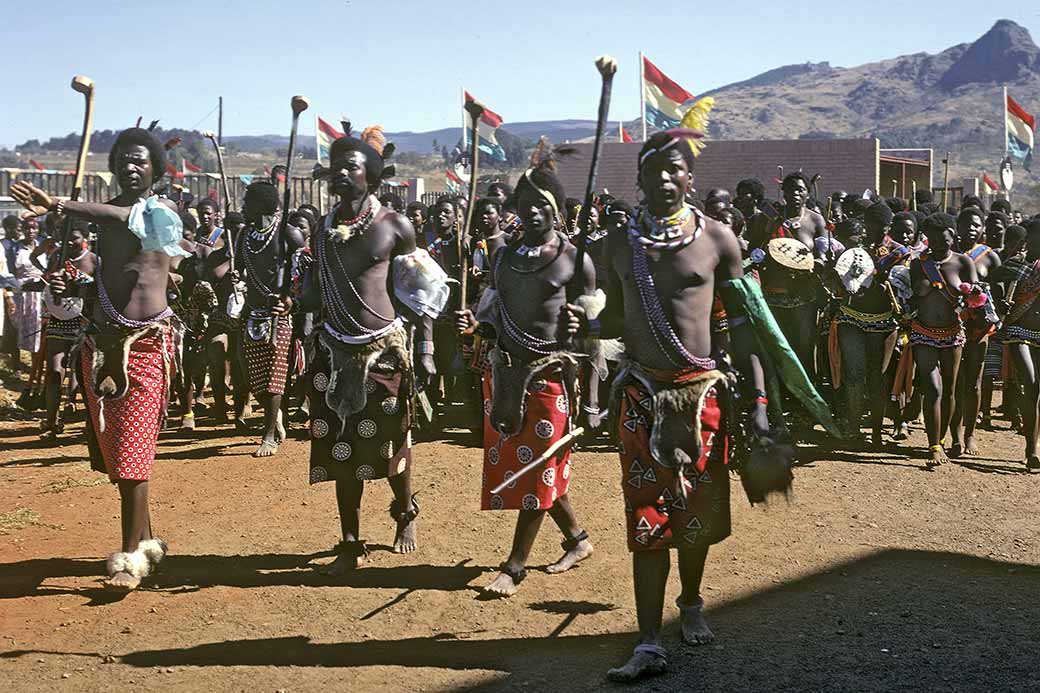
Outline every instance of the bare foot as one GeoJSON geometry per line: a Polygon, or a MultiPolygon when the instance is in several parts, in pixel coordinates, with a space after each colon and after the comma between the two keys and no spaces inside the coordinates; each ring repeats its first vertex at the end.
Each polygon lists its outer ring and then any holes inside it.
{"type": "Polygon", "coordinates": [[[955,441],[951,443],[951,448],[945,461],[949,461],[950,458],[955,459],[961,457],[963,452],[963,448],[960,442],[955,441]]]}
{"type": "Polygon", "coordinates": [[[903,422],[897,426],[893,435],[893,440],[898,441],[902,441],[908,439],[909,435],[909,423],[903,422]]]}
{"type": "Polygon", "coordinates": [[[1034,454],[1034,455],[1028,457],[1025,463],[1028,472],[1032,474],[1040,474],[1040,457],[1034,454]]]}
{"type": "Polygon", "coordinates": [[[964,456],[979,456],[979,451],[974,435],[968,435],[965,440],[963,452],[964,456]]]}
{"type": "Polygon", "coordinates": [[[607,678],[612,681],[627,683],[634,682],[644,678],[660,675],[667,671],[667,661],[663,649],[658,646],[646,645],[639,645],[632,656],[623,667],[610,669],[607,674],[607,678]]]}
{"type": "Polygon", "coordinates": [[[484,588],[484,594],[491,596],[504,598],[512,596],[517,593],[520,584],[526,575],[526,571],[522,569],[511,574],[505,571],[505,565],[503,568],[492,582],[488,586],[484,588]]]}
{"type": "Polygon", "coordinates": [[[364,563],[364,555],[345,555],[340,555],[332,562],[321,566],[317,568],[317,572],[323,576],[332,577],[341,577],[358,568],[364,563]]]}
{"type": "Polygon", "coordinates": [[[141,579],[123,571],[119,571],[106,579],[104,583],[105,589],[110,591],[129,592],[135,590],[140,585],[141,579]]]}
{"type": "Polygon", "coordinates": [[[256,451],[254,452],[253,457],[258,458],[272,456],[277,452],[280,443],[270,440],[266,437],[265,437],[256,451]]]}
{"type": "Polygon", "coordinates": [[[703,617],[703,600],[699,599],[695,605],[683,605],[677,601],[681,616],[681,626],[682,638],[685,643],[691,645],[704,645],[714,642],[714,636],[703,617]]]}
{"type": "Polygon", "coordinates": [[[943,445],[935,445],[930,447],[930,458],[927,463],[928,468],[933,468],[949,462],[950,460],[942,446],[943,445]]]}
{"type": "Polygon", "coordinates": [[[396,533],[393,548],[393,553],[404,554],[413,552],[417,550],[416,525],[414,516],[406,521],[398,520],[396,533]]]}
{"type": "Polygon", "coordinates": [[[567,571],[579,562],[589,557],[593,554],[594,548],[588,538],[584,538],[575,547],[568,550],[565,553],[557,562],[547,566],[546,571],[551,574],[557,574],[567,571]]]}
{"type": "Polygon", "coordinates": [[[196,426],[195,425],[195,418],[193,414],[189,413],[182,416],[182,429],[189,430],[194,430],[196,426]]]}

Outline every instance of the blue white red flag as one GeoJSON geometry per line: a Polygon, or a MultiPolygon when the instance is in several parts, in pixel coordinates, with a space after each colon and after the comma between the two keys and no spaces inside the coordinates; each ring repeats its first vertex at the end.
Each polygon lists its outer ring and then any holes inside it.
{"type": "Polygon", "coordinates": [[[1009,94],[1006,100],[1005,116],[1008,141],[1007,145],[1008,153],[1017,158],[1022,160],[1025,168],[1029,171],[1032,158],[1032,152],[1034,145],[1034,134],[1036,127],[1036,120],[1035,116],[1025,111],[1009,94]]]}
{"type": "Polygon", "coordinates": [[[682,106],[686,103],[692,101],[695,97],[660,71],[655,65],[644,56],[643,61],[643,82],[642,86],[645,104],[645,117],[648,124],[660,129],[668,129],[678,127],[684,114],[682,106]]]}
{"type": "Polygon", "coordinates": [[[343,136],[343,134],[330,124],[319,117],[316,117],[316,148],[318,161],[324,163],[328,162],[330,146],[333,141],[343,136]]]}
{"type": "MultiPolygon", "coordinates": [[[[503,148],[497,143],[496,132],[503,122],[503,117],[486,107],[477,125],[478,145],[481,152],[499,161],[506,161],[506,155],[503,148]]],[[[466,126],[462,137],[463,151],[469,151],[469,138],[473,123],[469,114],[465,109],[465,104],[475,100],[473,96],[464,90],[463,114],[466,126]]]]}

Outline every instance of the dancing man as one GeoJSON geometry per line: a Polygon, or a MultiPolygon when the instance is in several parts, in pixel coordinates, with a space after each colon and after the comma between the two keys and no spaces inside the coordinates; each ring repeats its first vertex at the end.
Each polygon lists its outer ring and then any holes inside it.
{"type": "MultiPolygon", "coordinates": [[[[91,326],[83,342],[81,367],[89,413],[87,431],[92,468],[108,473],[110,480],[118,485],[121,501],[122,550],[109,556],[107,588],[123,591],[134,590],[165,556],[167,544],[153,535],[149,513],[148,494],[156,442],[168,403],[172,357],[171,311],[167,303],[167,285],[171,258],[187,255],[180,245],[183,224],[175,211],[150,192],[167,167],[162,146],[147,129],[132,128],[119,133],[109,155],[109,169],[116,175],[121,193],[107,204],[52,200],[45,192],[21,181],[11,186],[11,197],[38,216],[52,210],[95,223],[98,229],[97,262],[94,276],[97,295],[91,326]]],[[[50,287],[56,297],[74,294],[79,285],[69,273],[54,277],[50,287]]]]}
{"type": "MultiPolygon", "coordinates": [[[[627,664],[608,673],[613,680],[630,681],[665,671],[666,653],[660,642],[663,604],[670,563],[669,548],[677,548],[682,590],[678,598],[683,640],[694,645],[712,642],[714,636],[703,619],[700,586],[709,547],[730,534],[729,479],[726,464],[729,437],[737,433],[757,451],[758,459],[777,460],[780,472],[772,490],[783,490],[790,480],[789,450],[775,447],[769,438],[764,373],[754,352],[760,350],[746,316],[753,313],[756,321],[769,319],[755,284],[743,278],[740,245],[730,229],[708,218],[684,201],[692,185],[693,151],[686,140],[691,130],[654,133],[640,150],[638,180],[646,201],[628,228],[612,230],[609,239],[610,274],[607,306],[597,322],[582,307],[569,305],[568,331],[599,333],[600,337],[621,336],[627,357],[614,384],[611,411],[617,418],[628,542],[631,553],[640,641],[627,664]],[[729,319],[730,353],[743,384],[733,388],[712,342],[711,313],[716,289],[721,293],[729,319]],[[746,417],[729,418],[726,401],[747,402],[746,417]]],[[[812,390],[801,370],[798,383],[789,383],[798,393],[812,390]]],[[[771,334],[782,341],[782,334],[773,325],[771,334]]],[[[761,497],[748,491],[754,503],[761,497]]],[[[787,361],[797,366],[792,354],[787,361]]]]}
{"type": "Polygon", "coordinates": [[[243,351],[250,390],[263,406],[265,417],[263,439],[253,456],[262,457],[274,455],[285,436],[281,405],[288,377],[290,348],[292,341],[292,320],[287,314],[276,314],[271,310],[272,303],[278,300],[279,285],[284,263],[288,263],[292,252],[303,245],[303,239],[298,230],[286,225],[285,253],[281,252],[282,239],[278,239],[280,222],[278,191],[274,185],[265,181],[251,183],[245,191],[243,213],[248,227],[239,235],[235,266],[243,268],[247,287],[243,336],[243,351]]]}
{"type": "MultiPolygon", "coordinates": [[[[526,575],[526,564],[547,511],[562,532],[564,555],[546,570],[559,574],[592,555],[593,547],[577,520],[568,494],[571,477],[570,448],[556,451],[524,477],[512,479],[522,467],[545,454],[558,441],[571,432],[578,405],[579,358],[560,341],[561,309],[565,306],[567,286],[576,274],[576,248],[566,239],[564,216],[565,194],[550,157],[524,172],[516,187],[517,210],[523,222],[523,238],[501,249],[493,257],[490,284],[482,304],[490,309],[475,317],[468,310],[458,313],[458,328],[465,334],[480,329],[483,337],[498,339],[490,354],[491,374],[484,379],[484,470],[481,497],[481,510],[519,510],[510,553],[484,593],[502,598],[515,594],[526,575]],[[506,482],[506,487],[495,493],[495,488],[506,482]]],[[[597,315],[604,302],[602,294],[595,291],[595,269],[587,254],[580,269],[581,299],[590,315],[597,315]]]]}
{"type": "MultiPolygon", "coordinates": [[[[411,444],[412,400],[416,381],[424,382],[434,373],[432,321],[444,307],[449,293],[445,275],[425,250],[416,249],[416,231],[404,216],[383,207],[374,194],[384,178],[383,137],[380,127],[367,128],[358,139],[348,133],[331,144],[329,169],[320,172],[338,201],[313,234],[311,243],[316,277],[301,283],[311,289],[301,296],[295,311],[322,310],[322,322],[315,326],[315,356],[307,376],[311,415],[310,484],[334,480],[343,539],[335,548],[336,560],[321,569],[326,575],[340,576],[362,564],[367,551],[360,532],[360,506],[366,480],[387,478],[395,497],[389,511],[397,526],[392,550],[397,553],[412,553],[417,547],[415,520],[419,510],[411,490],[411,444]],[[418,372],[414,372],[406,320],[415,326],[419,357],[418,372]]],[[[291,299],[283,299],[274,311],[282,316],[294,307],[291,299]]]]}

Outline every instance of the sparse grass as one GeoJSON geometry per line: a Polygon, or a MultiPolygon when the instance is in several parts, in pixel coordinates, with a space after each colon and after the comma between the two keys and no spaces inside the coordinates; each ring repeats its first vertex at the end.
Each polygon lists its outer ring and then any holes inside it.
{"type": "Polygon", "coordinates": [[[12,512],[6,513],[0,513],[0,535],[7,535],[14,531],[24,529],[31,526],[45,527],[55,529],[63,529],[62,526],[41,522],[39,513],[27,508],[21,508],[12,512]]]}
{"type": "Polygon", "coordinates": [[[44,493],[58,493],[75,488],[91,487],[103,485],[109,481],[104,477],[80,478],[67,477],[64,479],[50,482],[44,486],[44,493]]]}

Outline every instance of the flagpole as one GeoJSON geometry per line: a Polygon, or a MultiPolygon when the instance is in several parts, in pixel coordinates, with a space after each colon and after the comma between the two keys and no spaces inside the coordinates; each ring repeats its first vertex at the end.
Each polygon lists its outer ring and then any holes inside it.
{"type": "Polygon", "coordinates": [[[619,142],[623,142],[624,141],[623,132],[623,121],[619,120],[618,124],[619,128],[618,134],[619,138],[619,142]]]}
{"type": "Polygon", "coordinates": [[[460,151],[466,151],[467,135],[467,114],[465,110],[465,91],[464,87],[460,86],[460,90],[461,102],[464,106],[461,110],[462,114],[462,134],[460,151]]]}
{"type": "Polygon", "coordinates": [[[1006,84],[1003,88],[1003,110],[1005,115],[1003,120],[1004,122],[1004,152],[1005,158],[1008,154],[1008,142],[1009,136],[1008,127],[1007,110],[1008,98],[1006,84]]]}
{"type": "Polygon", "coordinates": [[[640,122],[643,123],[643,142],[647,141],[647,97],[644,82],[646,78],[643,73],[643,51],[640,51],[640,122]]]}

